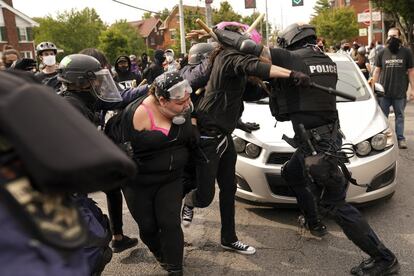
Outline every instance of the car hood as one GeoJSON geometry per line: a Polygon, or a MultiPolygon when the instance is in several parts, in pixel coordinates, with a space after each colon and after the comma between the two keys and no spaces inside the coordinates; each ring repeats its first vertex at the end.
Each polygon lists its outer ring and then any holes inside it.
{"type": "MultiPolygon", "coordinates": [[[[373,97],[369,99],[355,102],[338,102],[337,107],[340,120],[341,129],[345,136],[345,141],[356,144],[386,129],[388,126],[387,120],[373,97]]],[[[255,122],[260,124],[260,129],[249,134],[237,129],[234,132],[237,136],[246,138],[248,140],[254,142],[260,146],[264,144],[276,144],[287,145],[282,139],[283,134],[289,137],[294,137],[293,129],[290,121],[286,122],[278,122],[272,117],[268,104],[245,103],[245,109],[242,118],[243,122],[255,122]]]]}

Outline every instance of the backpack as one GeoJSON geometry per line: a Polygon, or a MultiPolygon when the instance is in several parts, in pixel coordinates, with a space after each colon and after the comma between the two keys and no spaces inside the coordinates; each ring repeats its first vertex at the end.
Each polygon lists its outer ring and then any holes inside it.
{"type": "Polygon", "coordinates": [[[135,110],[140,105],[148,95],[144,95],[139,97],[130,103],[123,109],[119,111],[107,121],[104,132],[107,136],[125,152],[132,158],[132,149],[131,144],[129,141],[129,136],[133,129],[132,122],[135,110]]]}
{"type": "Polygon", "coordinates": [[[109,245],[112,239],[112,235],[108,218],[97,205],[98,204],[86,195],[74,195],[73,199],[79,210],[86,224],[89,231],[89,237],[83,249],[84,256],[88,263],[92,276],[99,276],[112,258],[112,251],[109,245]]]}

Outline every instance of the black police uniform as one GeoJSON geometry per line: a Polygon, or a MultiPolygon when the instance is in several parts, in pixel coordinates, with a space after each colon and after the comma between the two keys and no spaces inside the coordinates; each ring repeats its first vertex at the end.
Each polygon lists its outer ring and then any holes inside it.
{"type": "Polygon", "coordinates": [[[199,145],[206,156],[200,155],[197,165],[197,189],[189,193],[186,200],[188,205],[201,208],[206,207],[213,201],[216,177],[220,190],[220,210],[222,227],[221,232],[221,241],[223,245],[238,241],[235,231],[235,208],[234,204],[236,188],[235,179],[235,172],[236,154],[231,134],[235,128],[240,115],[243,94],[247,81],[247,76],[257,76],[261,78],[268,78],[271,65],[259,62],[257,56],[242,54],[236,50],[229,48],[225,48],[215,57],[206,91],[196,110],[198,127],[201,135],[199,145]]]}
{"type": "MultiPolygon", "coordinates": [[[[275,84],[276,96],[271,103],[272,112],[276,118],[282,120],[291,119],[297,144],[297,150],[283,168],[282,175],[296,194],[299,206],[305,213],[306,218],[310,223],[317,220],[317,215],[313,192],[318,194],[318,204],[323,214],[332,216],[350,240],[362,250],[373,258],[391,261],[395,258],[394,254],[384,246],[375,233],[357,209],[345,201],[348,183],[338,165],[338,158],[324,154],[325,151],[335,152],[340,150],[343,138],[340,133],[335,96],[326,94],[313,88],[303,88],[293,87],[288,80],[278,80],[275,84]],[[312,156],[311,150],[304,138],[309,137],[317,152],[317,156],[312,156]],[[306,130],[304,134],[300,127],[301,123],[306,130]]],[[[272,64],[307,73],[315,83],[326,86],[336,88],[337,74],[335,63],[326,55],[310,46],[289,52],[281,49],[271,49],[272,64]]]]}

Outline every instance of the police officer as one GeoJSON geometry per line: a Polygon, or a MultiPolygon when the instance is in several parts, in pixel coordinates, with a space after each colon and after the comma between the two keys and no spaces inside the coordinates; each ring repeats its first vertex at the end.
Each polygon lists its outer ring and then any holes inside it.
{"type": "MultiPolygon", "coordinates": [[[[83,54],[73,54],[62,59],[58,71],[58,80],[62,82],[64,90],[62,94],[64,98],[82,113],[85,117],[98,126],[104,127],[104,119],[101,110],[102,110],[122,107],[122,98],[109,70],[103,69],[99,61],[95,58],[91,56],[83,54]]],[[[113,236],[112,247],[115,253],[117,253],[137,245],[138,241],[136,238],[130,238],[122,233],[122,196],[119,186],[114,189],[105,191],[108,199],[108,208],[113,236]]],[[[95,53],[93,50],[89,53],[95,53]]]]}
{"type": "MultiPolygon", "coordinates": [[[[99,134],[94,126],[86,120],[61,98],[53,93],[51,89],[33,82],[33,75],[18,71],[0,72],[0,210],[1,230],[0,246],[7,249],[0,252],[0,275],[89,275],[93,272],[99,274],[103,268],[98,271],[87,262],[95,244],[83,252],[82,248],[88,241],[87,230],[79,212],[68,198],[68,194],[94,192],[103,189],[111,189],[135,174],[135,167],[132,161],[104,136],[99,134]],[[49,120],[52,113],[54,120],[49,120]]],[[[94,259],[94,263],[98,262],[101,256],[94,259]]]]}
{"type": "MultiPolygon", "coordinates": [[[[351,273],[355,275],[388,275],[399,272],[399,265],[396,257],[379,239],[375,233],[357,209],[345,201],[348,182],[343,173],[338,167],[340,161],[337,157],[341,147],[343,137],[340,132],[335,95],[327,94],[314,88],[307,88],[292,86],[291,80],[278,80],[274,85],[276,93],[270,104],[274,115],[279,120],[291,120],[295,134],[294,142],[290,141],[297,149],[290,160],[283,167],[282,176],[295,192],[300,208],[304,211],[308,227],[317,226],[322,234],[323,226],[319,221],[316,211],[314,196],[311,191],[315,192],[317,200],[323,214],[332,216],[350,240],[371,257],[367,260],[362,262],[359,266],[352,268],[351,273]]],[[[311,25],[294,23],[283,30],[278,40],[279,46],[285,49],[270,49],[270,54],[273,64],[310,74],[311,81],[324,86],[336,88],[337,70],[335,63],[316,46],[316,36],[315,29],[311,25]]]]}

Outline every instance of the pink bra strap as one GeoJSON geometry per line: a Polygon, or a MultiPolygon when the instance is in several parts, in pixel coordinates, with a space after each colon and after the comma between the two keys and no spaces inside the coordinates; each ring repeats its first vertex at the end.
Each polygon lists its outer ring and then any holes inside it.
{"type": "Polygon", "coordinates": [[[158,127],[155,124],[154,116],[152,111],[146,104],[142,103],[142,105],[146,110],[150,119],[151,126],[151,130],[156,130],[160,131],[166,136],[168,136],[169,132],[169,130],[164,128],[158,127]]]}

